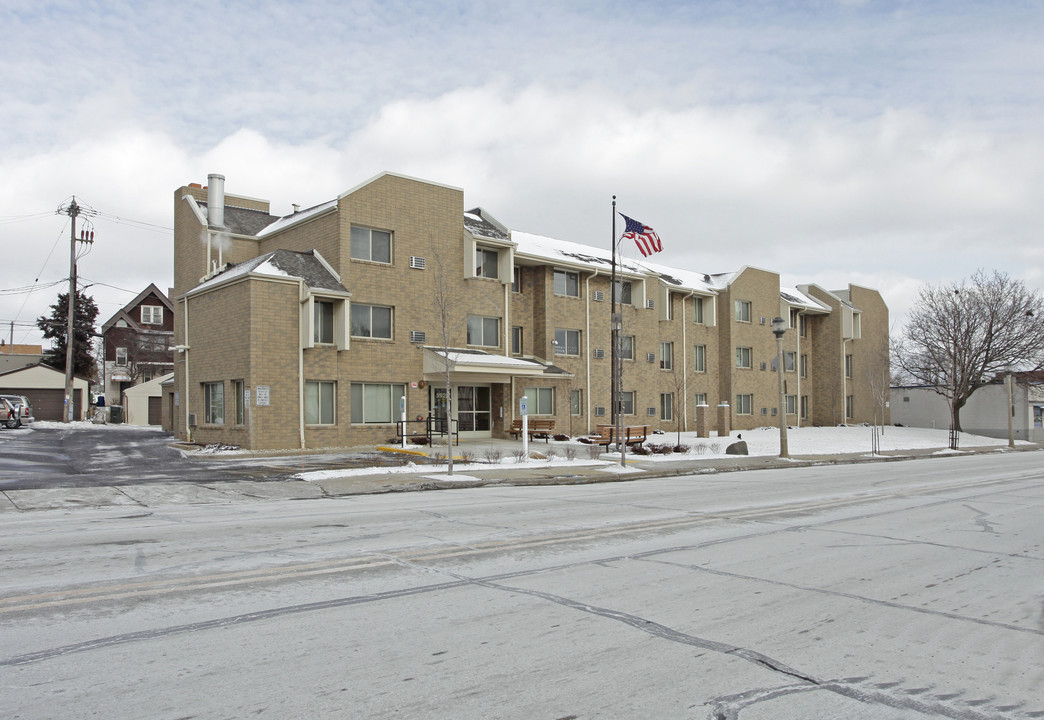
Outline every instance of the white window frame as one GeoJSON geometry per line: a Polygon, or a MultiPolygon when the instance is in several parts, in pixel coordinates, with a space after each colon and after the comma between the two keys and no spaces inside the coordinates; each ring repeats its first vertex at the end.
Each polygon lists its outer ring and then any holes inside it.
{"type": "Polygon", "coordinates": [[[794,372],[796,368],[797,357],[797,353],[793,351],[784,351],[784,368],[785,372],[794,372]]]}
{"type": "Polygon", "coordinates": [[[620,335],[618,335],[619,343],[618,353],[620,358],[626,360],[634,360],[635,335],[620,335]],[[629,341],[629,354],[624,354],[625,341],[629,341]]]}
{"type": "Polygon", "coordinates": [[[163,306],[141,305],[141,320],[142,324],[157,325],[163,325],[163,306]]]}
{"type": "Polygon", "coordinates": [[[629,305],[633,304],[633,286],[631,281],[627,280],[617,280],[616,300],[618,304],[629,305]]]}
{"type": "Polygon", "coordinates": [[[336,336],[335,329],[335,323],[336,309],[334,301],[327,299],[314,299],[313,304],[313,344],[333,344],[336,336]],[[327,308],[329,310],[328,315],[322,311],[327,308]]]}
{"type": "Polygon", "coordinates": [[[570,414],[576,416],[583,415],[583,391],[580,389],[570,390],[570,414]]]}
{"type": "Polygon", "coordinates": [[[735,320],[738,322],[750,323],[752,314],[752,304],[750,301],[742,300],[735,300],[735,320]]]}
{"type": "Polygon", "coordinates": [[[703,344],[699,345],[695,345],[694,347],[693,368],[694,372],[702,373],[706,373],[706,345],[703,344]]]}
{"type": "Polygon", "coordinates": [[[579,273],[575,271],[555,269],[553,272],[553,291],[556,296],[580,298],[580,282],[579,273]],[[569,286],[572,281],[572,287],[569,286]]]}
{"type": "Polygon", "coordinates": [[[483,246],[477,246],[475,250],[475,277],[491,279],[499,279],[499,274],[500,252],[495,248],[483,246]],[[492,258],[492,271],[489,266],[490,258],[492,258]]]}
{"type": "Polygon", "coordinates": [[[707,393],[694,393],[694,408],[703,405],[707,405],[707,393]]]}
{"type": "Polygon", "coordinates": [[[349,250],[351,259],[388,265],[392,264],[393,256],[393,234],[389,231],[361,226],[351,225],[350,234],[349,250]],[[375,235],[382,244],[386,239],[387,247],[387,260],[379,258],[382,256],[378,253],[378,259],[374,259],[374,243],[375,235]],[[365,243],[365,251],[363,251],[362,243],[365,243]]]}
{"type": "Polygon", "coordinates": [[[204,424],[209,425],[224,425],[224,381],[217,382],[208,382],[202,383],[204,414],[204,424]]]}
{"type": "Polygon", "coordinates": [[[694,307],[694,322],[697,324],[705,324],[705,305],[703,297],[693,297],[694,307]]]}
{"type": "Polygon", "coordinates": [[[753,415],[753,394],[737,394],[735,398],[736,403],[735,412],[738,415],[753,415]]]}
{"type": "Polygon", "coordinates": [[[500,317],[469,315],[467,319],[467,342],[468,346],[495,347],[500,347],[500,317]]]}
{"type": "Polygon", "coordinates": [[[128,364],[128,347],[115,347],[115,367],[126,367],[128,364]]]}
{"type": "Polygon", "coordinates": [[[352,382],[350,386],[350,392],[351,424],[392,424],[399,418],[398,411],[400,399],[406,394],[406,385],[402,383],[372,383],[352,382]],[[378,411],[377,407],[372,407],[377,400],[387,402],[388,411],[386,415],[378,411]],[[377,397],[386,393],[388,397],[384,398],[377,397]]]}
{"type": "Polygon", "coordinates": [[[523,326],[512,326],[511,331],[511,354],[515,355],[519,355],[523,354],[523,348],[524,330],[523,326]]]}
{"type": "Polygon", "coordinates": [[[311,426],[324,425],[336,425],[336,381],[306,380],[304,389],[305,405],[305,424],[311,426]]]}
{"type": "Polygon", "coordinates": [[[661,419],[666,422],[667,421],[673,421],[673,393],[660,393],[660,403],[661,419]]]}
{"type": "Polygon", "coordinates": [[[350,303],[350,333],[352,338],[391,340],[394,336],[394,312],[392,307],[359,303],[350,303]],[[388,335],[373,335],[374,326],[373,315],[374,310],[387,311],[388,319],[388,335]],[[356,333],[357,329],[355,319],[357,315],[362,316],[365,311],[368,321],[368,326],[359,326],[360,333],[356,333]],[[359,334],[364,330],[368,330],[368,334],[359,334]]]}
{"type": "Polygon", "coordinates": [[[565,356],[579,356],[580,352],[580,331],[571,329],[555,328],[555,337],[554,354],[565,356]],[[571,343],[571,338],[575,341],[571,343]]]}
{"type": "Polygon", "coordinates": [[[797,395],[789,395],[785,395],[785,403],[786,413],[789,415],[797,415],[797,395]]]}
{"type": "Polygon", "coordinates": [[[660,344],[660,369],[669,371],[673,370],[673,342],[667,341],[662,341],[660,344]]]}
{"type": "Polygon", "coordinates": [[[514,293],[521,293],[521,268],[517,265],[513,265],[512,274],[511,291],[514,293]]]}
{"type": "Polygon", "coordinates": [[[753,358],[752,347],[737,346],[735,354],[736,356],[736,369],[752,369],[753,365],[753,358]]]}
{"type": "Polygon", "coordinates": [[[555,388],[551,387],[526,387],[523,394],[527,397],[528,415],[555,415],[555,388]]]}
{"type": "Polygon", "coordinates": [[[245,384],[244,380],[232,380],[232,386],[234,413],[233,421],[234,425],[241,426],[245,424],[245,384]]]}
{"type": "Polygon", "coordinates": [[[854,362],[852,354],[845,354],[845,366],[844,370],[845,374],[845,378],[852,379],[853,375],[853,368],[854,362]]]}
{"type": "Polygon", "coordinates": [[[635,415],[636,394],[635,391],[620,391],[619,399],[621,415],[635,415]]]}

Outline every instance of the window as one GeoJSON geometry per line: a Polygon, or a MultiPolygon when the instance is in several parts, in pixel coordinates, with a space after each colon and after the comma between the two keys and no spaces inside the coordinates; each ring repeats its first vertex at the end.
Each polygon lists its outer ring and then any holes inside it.
{"type": "Polygon", "coordinates": [[[736,367],[743,369],[752,369],[752,349],[749,347],[736,347],[736,367]]]}
{"type": "Polygon", "coordinates": [[[583,409],[582,398],[582,390],[570,390],[570,415],[583,415],[582,407],[583,409]]]}
{"type": "Polygon", "coordinates": [[[560,270],[554,270],[554,294],[559,295],[573,297],[579,297],[579,275],[575,272],[560,270]]]}
{"type": "Polygon", "coordinates": [[[521,293],[521,268],[518,266],[513,266],[511,289],[513,293],[521,293]]]}
{"type": "Polygon", "coordinates": [[[848,395],[845,399],[845,415],[846,419],[852,419],[854,416],[854,396],[848,395]]]}
{"type": "Polygon", "coordinates": [[[528,401],[528,411],[530,415],[554,415],[554,388],[550,387],[530,387],[525,389],[525,394],[528,401]]]}
{"type": "Polygon", "coordinates": [[[694,396],[694,406],[697,407],[703,405],[707,405],[707,397],[706,393],[696,393],[694,396]]]}
{"type": "Polygon", "coordinates": [[[807,418],[809,401],[809,396],[803,395],[800,399],[800,415],[802,419],[807,418]]]}
{"type": "Polygon", "coordinates": [[[618,356],[623,359],[632,360],[634,359],[634,335],[619,335],[619,341],[618,356]]]}
{"type": "Polygon", "coordinates": [[[704,298],[698,297],[694,297],[694,322],[698,324],[705,324],[704,313],[704,298]]]}
{"type": "Polygon", "coordinates": [[[621,391],[619,397],[620,414],[625,415],[634,415],[635,399],[635,391],[621,391]]]}
{"type": "Polygon", "coordinates": [[[115,351],[116,360],[115,361],[117,367],[126,367],[128,363],[128,348],[124,347],[117,347],[115,351]]]}
{"type": "Polygon", "coordinates": [[[163,306],[149,306],[143,305],[141,308],[141,320],[142,324],[163,324],[163,306]]]}
{"type": "Polygon", "coordinates": [[[789,313],[789,321],[788,328],[794,328],[798,327],[799,319],[800,315],[800,311],[794,308],[790,308],[789,313]]]}
{"type": "Polygon", "coordinates": [[[467,344],[491,347],[495,347],[499,346],[499,318],[475,316],[467,316],[467,344]]]}
{"type": "Polygon", "coordinates": [[[786,395],[785,398],[786,414],[796,414],[797,410],[797,395],[786,395]]]}
{"type": "Polygon", "coordinates": [[[139,344],[142,349],[149,351],[164,351],[168,349],[168,340],[167,336],[155,334],[143,335],[140,337],[139,344]]]}
{"type": "Polygon", "coordinates": [[[748,415],[752,414],[752,394],[737,394],[736,397],[735,412],[739,415],[748,415]]]}
{"type": "Polygon", "coordinates": [[[350,232],[350,255],[352,259],[391,264],[391,233],[374,229],[352,226],[350,232]]]}
{"type": "Polygon", "coordinates": [[[845,377],[850,379],[854,376],[852,374],[853,370],[853,357],[850,353],[845,356],[845,377]]]}
{"type": "Polygon", "coordinates": [[[786,372],[794,372],[796,365],[796,352],[784,352],[784,368],[786,372]]]}
{"type": "Polygon", "coordinates": [[[800,374],[802,378],[807,377],[808,359],[808,354],[802,354],[801,357],[800,374]]]}
{"type": "Polygon", "coordinates": [[[799,333],[801,337],[806,337],[808,320],[806,316],[803,314],[799,316],[799,333]]]}
{"type": "Polygon", "coordinates": [[[694,348],[694,357],[693,366],[695,372],[706,372],[706,345],[696,345],[694,348]]]}
{"type": "MultiPolygon", "coordinates": [[[[323,301],[317,300],[313,302],[314,314],[314,320],[313,341],[317,343],[333,344],[334,340],[334,305],[332,301],[323,301]]],[[[355,308],[353,306],[353,317],[355,308]]]]}
{"type": "Polygon", "coordinates": [[[751,322],[751,301],[735,300],[735,320],[741,322],[751,322]]]}
{"type": "Polygon", "coordinates": [[[852,337],[855,339],[861,338],[861,313],[855,312],[857,313],[853,313],[853,333],[852,337]]]}
{"type": "Polygon", "coordinates": [[[661,342],[660,347],[660,368],[664,370],[672,370],[673,366],[673,342],[661,342]]]}
{"type": "Polygon", "coordinates": [[[498,251],[487,248],[476,248],[476,265],[475,276],[479,277],[495,279],[499,277],[499,255],[498,251]]]}
{"type": "Polygon", "coordinates": [[[632,304],[632,283],[629,281],[616,281],[616,301],[621,304],[632,304]]]}
{"type": "Polygon", "coordinates": [[[392,308],[388,307],[357,304],[352,303],[350,310],[350,332],[353,337],[392,339],[392,308]]]}
{"type": "Polygon", "coordinates": [[[245,385],[243,380],[233,380],[232,384],[235,416],[234,425],[245,425],[245,385]]]}
{"type": "Polygon", "coordinates": [[[142,376],[143,382],[150,382],[153,378],[153,368],[145,368],[142,372],[142,376]]]}
{"type": "Polygon", "coordinates": [[[397,412],[400,400],[406,393],[404,384],[364,383],[351,383],[351,423],[394,423],[398,418],[397,412]]]}
{"type": "Polygon", "coordinates": [[[555,329],[555,341],[554,354],[559,355],[578,356],[580,351],[580,332],[576,330],[555,329]]]}
{"type": "Polygon", "coordinates": [[[224,407],[223,382],[211,382],[207,383],[203,383],[204,405],[204,423],[217,425],[224,424],[224,407]]]}
{"type": "Polygon", "coordinates": [[[665,421],[669,421],[673,420],[673,393],[660,393],[660,409],[661,419],[665,421]]]}
{"type": "Polygon", "coordinates": [[[515,355],[520,355],[523,351],[523,327],[519,326],[513,326],[511,330],[511,353],[515,355]]]}

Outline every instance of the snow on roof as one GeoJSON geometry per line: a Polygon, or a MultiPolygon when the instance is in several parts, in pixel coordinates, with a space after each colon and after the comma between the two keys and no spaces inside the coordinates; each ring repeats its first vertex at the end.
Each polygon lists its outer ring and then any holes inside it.
{"type": "Polygon", "coordinates": [[[301,211],[280,218],[257,233],[257,237],[265,237],[300,222],[313,217],[337,206],[337,198],[301,211]]]}
{"type": "Polygon", "coordinates": [[[780,294],[782,299],[791,305],[820,312],[829,312],[830,308],[824,304],[805,294],[795,288],[787,288],[785,287],[780,289],[780,294]]]}
{"type": "Polygon", "coordinates": [[[222,271],[199,285],[190,292],[196,292],[221,285],[248,274],[259,274],[274,277],[284,277],[301,278],[311,288],[327,289],[347,293],[346,289],[313,251],[303,252],[284,250],[276,250],[234,265],[229,265],[222,271]]]}

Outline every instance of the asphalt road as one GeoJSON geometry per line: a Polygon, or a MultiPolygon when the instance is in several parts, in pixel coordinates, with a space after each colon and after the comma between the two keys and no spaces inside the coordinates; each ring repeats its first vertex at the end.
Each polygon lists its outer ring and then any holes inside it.
{"type": "Polygon", "coordinates": [[[225,457],[208,459],[206,455],[188,458],[171,446],[172,436],[153,429],[130,426],[110,427],[94,429],[79,427],[73,430],[50,428],[27,428],[16,430],[0,430],[0,490],[112,486],[174,482],[196,482],[200,483],[283,480],[298,472],[328,468],[332,465],[350,468],[354,462],[373,464],[372,454],[348,453],[321,453],[312,455],[257,457],[225,457]]]}
{"type": "Polygon", "coordinates": [[[899,463],[798,468],[578,486],[480,488],[447,492],[146,508],[96,508],[11,514],[0,527],[0,683],[0,716],[14,718],[347,718],[694,718],[710,720],[873,719],[1025,720],[1044,717],[1044,477],[1038,452],[899,463]]]}

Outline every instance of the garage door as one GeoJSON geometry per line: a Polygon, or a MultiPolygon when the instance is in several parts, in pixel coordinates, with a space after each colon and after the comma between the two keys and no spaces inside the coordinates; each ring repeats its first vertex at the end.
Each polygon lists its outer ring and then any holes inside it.
{"type": "MultiPolygon", "coordinates": [[[[54,421],[59,422],[63,420],[62,414],[64,406],[64,389],[36,389],[14,388],[0,388],[0,394],[14,394],[27,396],[32,406],[35,419],[39,421],[54,421]]],[[[82,404],[81,400],[82,390],[74,389],[74,405],[75,417],[79,419],[82,404]]]]}
{"type": "Polygon", "coordinates": [[[162,397],[148,397],[148,425],[162,425],[162,397]]]}

